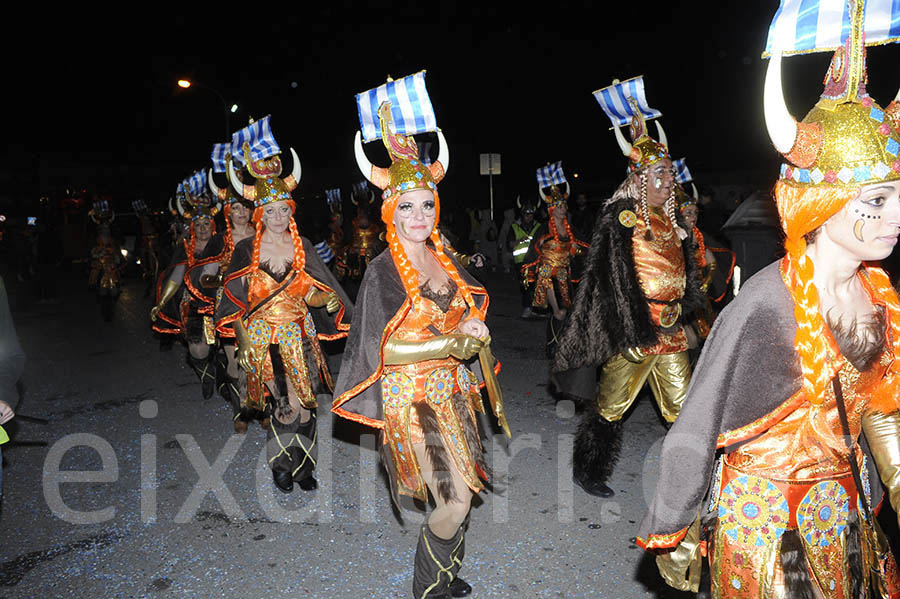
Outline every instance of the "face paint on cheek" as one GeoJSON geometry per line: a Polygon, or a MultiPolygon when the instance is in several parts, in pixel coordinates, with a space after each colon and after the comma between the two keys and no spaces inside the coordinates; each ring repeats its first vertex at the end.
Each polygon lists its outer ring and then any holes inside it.
{"type": "Polygon", "coordinates": [[[853,229],[853,233],[857,240],[861,242],[866,242],[862,235],[862,231],[865,224],[865,221],[862,219],[858,219],[855,223],[853,229]]]}
{"type": "Polygon", "coordinates": [[[656,179],[654,185],[655,189],[660,189],[662,185],[662,183],[661,179],[656,179]]]}

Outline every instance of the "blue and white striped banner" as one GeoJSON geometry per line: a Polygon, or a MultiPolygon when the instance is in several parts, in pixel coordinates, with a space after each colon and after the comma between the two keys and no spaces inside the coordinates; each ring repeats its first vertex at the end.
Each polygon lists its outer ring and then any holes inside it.
{"type": "Polygon", "coordinates": [[[683,184],[692,181],[693,178],[686,164],[686,159],[684,158],[672,162],[676,172],[675,177],[677,183],[683,184]]]}
{"type": "MultiPolygon", "coordinates": [[[[849,35],[851,26],[848,0],[782,0],[771,24],[763,57],[769,57],[775,42],[776,27],[783,32],[782,54],[792,54],[832,51],[843,45],[849,35]]],[[[900,0],[865,0],[864,27],[866,46],[900,41],[900,0]]]]}
{"type": "Polygon", "coordinates": [[[196,198],[206,193],[207,187],[207,178],[206,169],[202,169],[194,174],[187,180],[187,186],[192,196],[196,198]]]}
{"type": "Polygon", "coordinates": [[[226,155],[231,153],[232,143],[218,143],[213,146],[211,154],[212,169],[214,173],[226,173],[226,155]]]}
{"type": "Polygon", "coordinates": [[[362,198],[367,197],[368,193],[368,184],[365,180],[357,182],[353,186],[352,191],[352,195],[358,198],[362,198]]]}
{"type": "Polygon", "coordinates": [[[661,112],[649,107],[645,96],[643,76],[639,76],[598,90],[592,93],[614,126],[624,126],[629,125],[634,114],[633,108],[627,98],[633,98],[637,103],[639,109],[646,121],[663,116],[661,112]]]}
{"type": "Polygon", "coordinates": [[[263,118],[234,133],[232,137],[231,150],[233,160],[245,167],[245,163],[242,148],[244,142],[249,142],[251,158],[254,162],[281,153],[281,149],[275,140],[270,127],[270,114],[263,118]]]}
{"type": "Polygon", "coordinates": [[[328,205],[341,205],[342,200],[341,195],[341,191],[338,187],[333,189],[327,189],[325,192],[327,199],[328,205]]]}
{"type": "Polygon", "coordinates": [[[537,169],[537,180],[539,187],[543,188],[552,185],[563,184],[567,182],[562,167],[562,161],[557,162],[537,169]]]}
{"type": "Polygon", "coordinates": [[[317,253],[322,260],[326,265],[334,259],[335,255],[330,247],[325,240],[315,244],[314,247],[317,253]]]}
{"type": "Polygon", "coordinates": [[[425,84],[425,69],[413,75],[389,82],[376,88],[357,94],[356,98],[363,141],[368,142],[380,139],[381,133],[378,110],[383,102],[390,101],[395,134],[412,135],[427,132],[432,132],[437,129],[436,118],[425,84]]]}

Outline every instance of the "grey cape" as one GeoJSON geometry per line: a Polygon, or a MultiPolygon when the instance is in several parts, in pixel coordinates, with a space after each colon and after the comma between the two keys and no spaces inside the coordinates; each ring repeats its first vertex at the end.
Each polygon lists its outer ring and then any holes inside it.
{"type": "MultiPolygon", "coordinates": [[[[335,314],[328,314],[324,307],[310,308],[319,341],[331,341],[346,337],[353,314],[353,303],[340,284],[319,256],[311,242],[305,237],[301,236],[305,257],[304,271],[314,279],[316,288],[335,291],[339,296],[342,306],[335,314]]],[[[224,280],[225,289],[217,306],[215,318],[216,328],[221,335],[227,337],[234,337],[233,322],[238,318],[245,318],[247,307],[248,284],[246,279],[252,259],[253,236],[236,243],[224,280]]]]}
{"type": "MultiPolygon", "coordinates": [[[[719,315],[706,342],[690,383],[680,415],[664,439],[660,461],[660,476],[647,514],[639,527],[637,543],[645,549],[673,548],[677,546],[707,500],[718,452],[730,452],[746,441],[760,434],[796,409],[801,382],[799,358],[794,349],[794,339],[797,328],[791,297],[781,275],[778,261],[761,270],[742,286],[739,294],[719,315]]],[[[871,456],[868,461],[873,506],[879,504],[884,493],[871,456]]],[[[868,454],[863,433],[859,443],[868,454]]]]}
{"type": "MultiPolygon", "coordinates": [[[[385,250],[370,263],[363,278],[344,353],[343,363],[335,387],[332,411],[342,417],[379,429],[383,427],[383,412],[381,387],[378,383],[383,370],[383,348],[386,341],[399,325],[412,307],[390,252],[385,250]]],[[[486,310],[489,299],[486,291],[465,269],[461,267],[449,251],[444,249],[471,292],[478,308],[486,310]]],[[[481,382],[482,374],[477,360],[468,365],[481,382]]]]}

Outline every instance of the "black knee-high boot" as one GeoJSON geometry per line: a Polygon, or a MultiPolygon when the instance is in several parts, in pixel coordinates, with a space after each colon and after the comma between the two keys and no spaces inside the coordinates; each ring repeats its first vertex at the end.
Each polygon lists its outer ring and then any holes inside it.
{"type": "Polygon", "coordinates": [[[576,483],[589,494],[601,497],[610,497],[615,493],[606,483],[618,459],[621,448],[621,421],[610,422],[601,417],[595,410],[588,410],[584,415],[577,431],[573,449],[573,477],[576,483]]]}
{"type": "Polygon", "coordinates": [[[317,483],[313,475],[317,460],[316,412],[312,410],[308,422],[301,423],[299,413],[293,422],[285,424],[273,416],[267,435],[267,455],[275,484],[282,492],[291,492],[294,481],[304,490],[311,490],[317,488],[317,483]]]}
{"type": "Polygon", "coordinates": [[[414,562],[413,595],[414,599],[442,599],[450,597],[450,585],[459,570],[464,552],[464,527],[460,527],[452,539],[442,539],[436,536],[425,523],[421,528],[414,562]]]}
{"type": "Polygon", "coordinates": [[[188,354],[188,359],[189,363],[196,373],[201,383],[203,397],[207,399],[211,398],[216,389],[216,373],[215,358],[213,349],[211,346],[209,356],[202,358],[196,358],[188,354]]]}

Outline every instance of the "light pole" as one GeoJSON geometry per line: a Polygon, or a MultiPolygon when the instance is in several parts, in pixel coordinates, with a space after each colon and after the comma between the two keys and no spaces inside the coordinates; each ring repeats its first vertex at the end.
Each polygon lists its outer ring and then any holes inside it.
{"type": "Polygon", "coordinates": [[[237,104],[234,104],[229,108],[226,101],[220,92],[211,86],[187,79],[179,79],[177,82],[178,87],[184,89],[188,89],[194,86],[209,90],[217,96],[222,103],[225,114],[226,125],[225,140],[230,140],[231,133],[230,124],[230,113],[236,112],[238,108],[237,104]]]}

